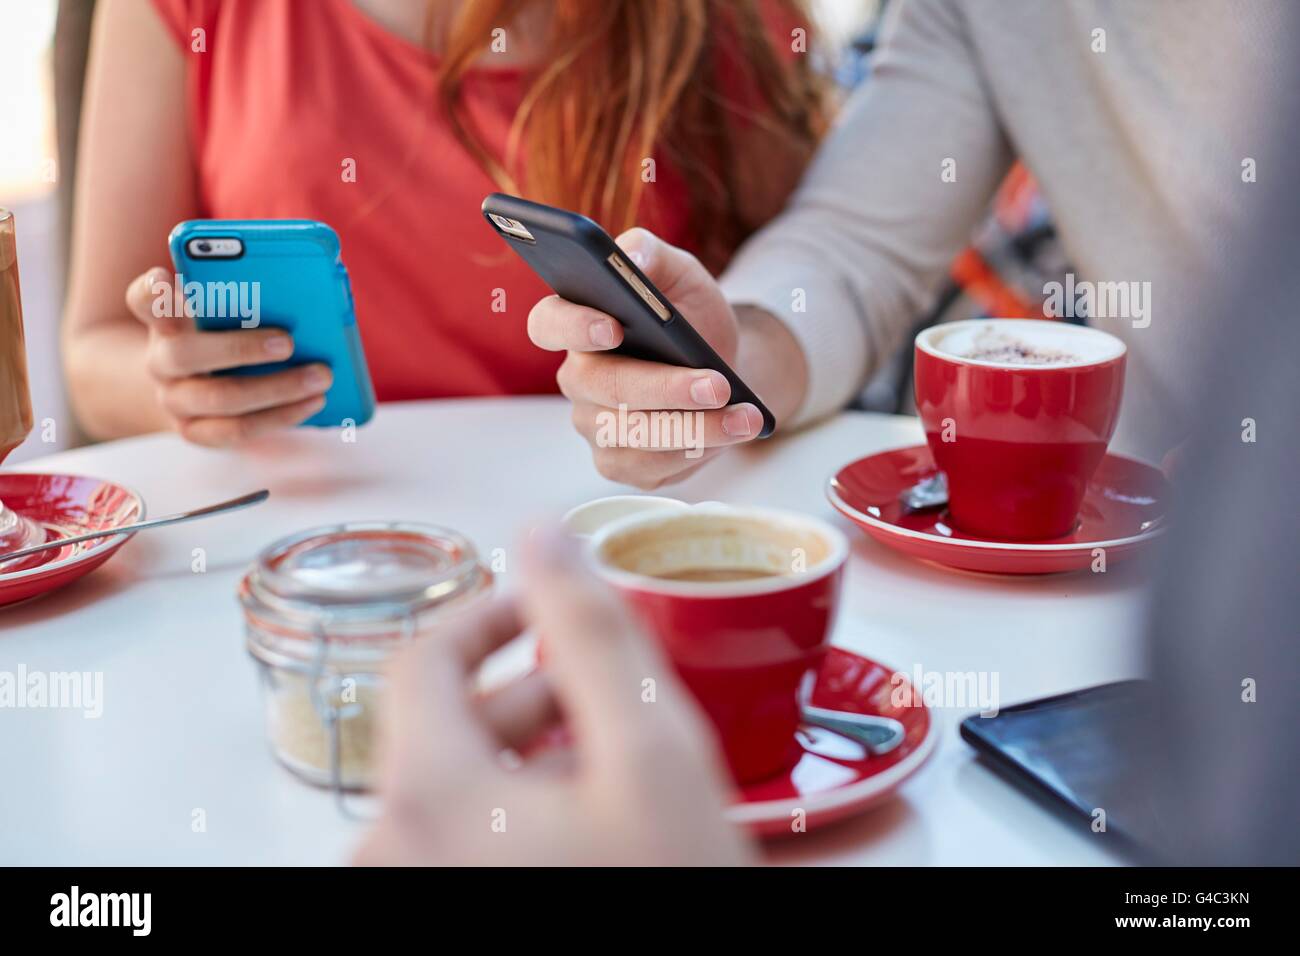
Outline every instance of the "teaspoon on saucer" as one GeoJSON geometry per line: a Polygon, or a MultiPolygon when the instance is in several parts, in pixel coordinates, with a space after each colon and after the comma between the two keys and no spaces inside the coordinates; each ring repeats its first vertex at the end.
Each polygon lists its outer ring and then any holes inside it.
{"type": "Polygon", "coordinates": [[[948,491],[946,473],[938,472],[903,490],[899,497],[908,513],[945,506],[948,501],[948,491]]]}
{"type": "Polygon", "coordinates": [[[263,489],[258,491],[219,503],[188,511],[117,527],[61,538],[5,554],[0,554],[0,564],[35,553],[85,541],[114,537],[234,511],[261,503],[269,498],[269,490],[263,489]]]}
{"type": "Polygon", "coordinates": [[[833,731],[851,739],[865,747],[871,755],[880,756],[892,751],[902,743],[906,734],[906,729],[900,721],[887,717],[817,707],[807,703],[814,688],[816,677],[811,671],[802,681],[799,694],[800,704],[800,718],[803,723],[833,731]]]}
{"type": "Polygon", "coordinates": [[[878,756],[888,753],[901,744],[905,736],[905,728],[899,721],[886,717],[831,710],[806,705],[801,708],[801,719],[804,723],[830,730],[847,737],[863,745],[871,754],[878,756]]]}

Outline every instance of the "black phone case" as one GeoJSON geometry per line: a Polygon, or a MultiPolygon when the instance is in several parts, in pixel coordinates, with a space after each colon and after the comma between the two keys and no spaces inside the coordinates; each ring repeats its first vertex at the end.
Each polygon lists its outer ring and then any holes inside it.
{"type": "Polygon", "coordinates": [[[766,406],[637,267],[597,223],[579,214],[496,192],[485,199],[481,208],[486,221],[555,292],[567,300],[608,313],[624,327],[624,342],[613,352],[681,367],[713,369],[726,377],[731,387],[731,404],[746,402],[756,405],[764,421],[759,437],[769,436],[776,422],[766,406]],[[616,252],[671,314],[663,321],[607,260],[616,252]],[[493,214],[519,221],[534,235],[534,243],[505,233],[489,217],[493,214]]]}

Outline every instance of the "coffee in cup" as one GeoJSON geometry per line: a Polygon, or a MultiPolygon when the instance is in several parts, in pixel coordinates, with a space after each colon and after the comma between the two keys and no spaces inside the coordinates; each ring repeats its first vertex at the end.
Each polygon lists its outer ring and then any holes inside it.
{"type": "Polygon", "coordinates": [[[836,613],[848,545],[840,531],[815,518],[772,510],[713,505],[635,515],[612,523],[599,530],[589,545],[598,573],[612,584],[666,650],[668,657],[713,724],[732,773],[740,783],[754,782],[788,767],[799,753],[794,736],[799,723],[799,688],[804,675],[821,663],[836,613]]]}
{"type": "Polygon", "coordinates": [[[1087,357],[1103,358],[1112,352],[1109,341],[1085,341],[1071,331],[1074,327],[1062,324],[1054,327],[1045,323],[1035,323],[1029,328],[1014,330],[999,322],[982,321],[968,324],[936,338],[935,347],[944,354],[971,361],[996,365],[1045,367],[1083,363],[1087,357]]]}
{"type": "Polygon", "coordinates": [[[915,395],[917,408],[936,465],[947,474],[951,522],[963,532],[996,540],[1051,540],[1073,531],[1088,483],[1103,458],[1119,417],[1127,349],[1121,340],[1103,331],[1059,321],[991,319],[942,324],[920,332],[915,341],[915,395]]]}

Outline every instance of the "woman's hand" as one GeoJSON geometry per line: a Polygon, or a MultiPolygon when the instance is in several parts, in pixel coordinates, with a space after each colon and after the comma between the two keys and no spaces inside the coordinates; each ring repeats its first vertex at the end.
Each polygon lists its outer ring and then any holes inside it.
{"type": "MultiPolygon", "coordinates": [[[[552,295],[541,300],[529,314],[529,338],[542,349],[569,352],[556,377],[562,393],[572,401],[574,426],[590,444],[596,467],[606,478],[648,489],[682,479],[727,447],[756,438],[763,424],[759,410],[748,402],[727,407],[731,398],[729,382],[717,371],[676,367],[607,353],[623,341],[622,325],[611,316],[552,295]],[[690,448],[613,443],[610,437],[634,432],[611,426],[619,421],[620,405],[624,414],[667,412],[691,415],[690,429],[678,432],[693,437],[690,448]]],[[[711,275],[693,256],[638,228],[622,234],[616,241],[727,363],[734,368],[740,339],[738,319],[711,275]]]]}
{"type": "Polygon", "coordinates": [[[133,281],[126,292],[127,307],[148,331],[146,366],[154,381],[158,403],[176,431],[189,441],[213,447],[230,446],[264,432],[295,426],[321,410],[333,377],[327,365],[316,363],[264,375],[218,376],[207,374],[225,369],[284,361],[293,354],[293,339],[284,330],[265,328],[199,332],[186,314],[182,292],[173,288],[173,276],[161,268],[153,268],[133,281]],[[154,308],[161,301],[171,308],[154,308]]]}
{"type": "Polygon", "coordinates": [[[523,598],[517,603],[503,599],[467,614],[443,633],[418,641],[394,662],[381,740],[383,815],[357,854],[357,863],[375,865],[734,865],[752,862],[755,852],[743,832],[723,819],[726,786],[712,731],[656,644],[634,624],[615,595],[581,567],[570,542],[553,532],[536,535],[523,550],[523,598]],[[520,634],[525,622],[545,637],[545,667],[483,696],[471,692],[474,674],[485,657],[520,634]],[[574,759],[565,766],[541,753],[512,770],[502,764],[501,750],[521,750],[562,715],[575,742],[574,759]],[[644,680],[656,681],[655,700],[643,700],[644,680]]]}

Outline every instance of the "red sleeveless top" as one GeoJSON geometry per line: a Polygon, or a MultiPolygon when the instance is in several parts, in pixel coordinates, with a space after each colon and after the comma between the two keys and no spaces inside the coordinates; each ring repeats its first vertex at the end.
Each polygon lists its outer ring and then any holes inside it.
{"type": "MultiPolygon", "coordinates": [[[[439,119],[435,105],[437,57],[379,26],[349,0],[152,0],[186,58],[189,137],[195,162],[200,216],[207,218],[308,218],[323,221],[337,230],[354,292],[358,323],[379,400],[553,392],[561,354],[539,351],[526,337],[528,310],[549,291],[482,220],[481,199],[498,188],[439,119]]],[[[525,73],[515,68],[477,68],[463,84],[466,112],[489,150],[499,156],[526,85],[525,73]]],[[[658,161],[656,181],[641,212],[640,221],[672,243],[687,246],[685,185],[658,161]]]]}

